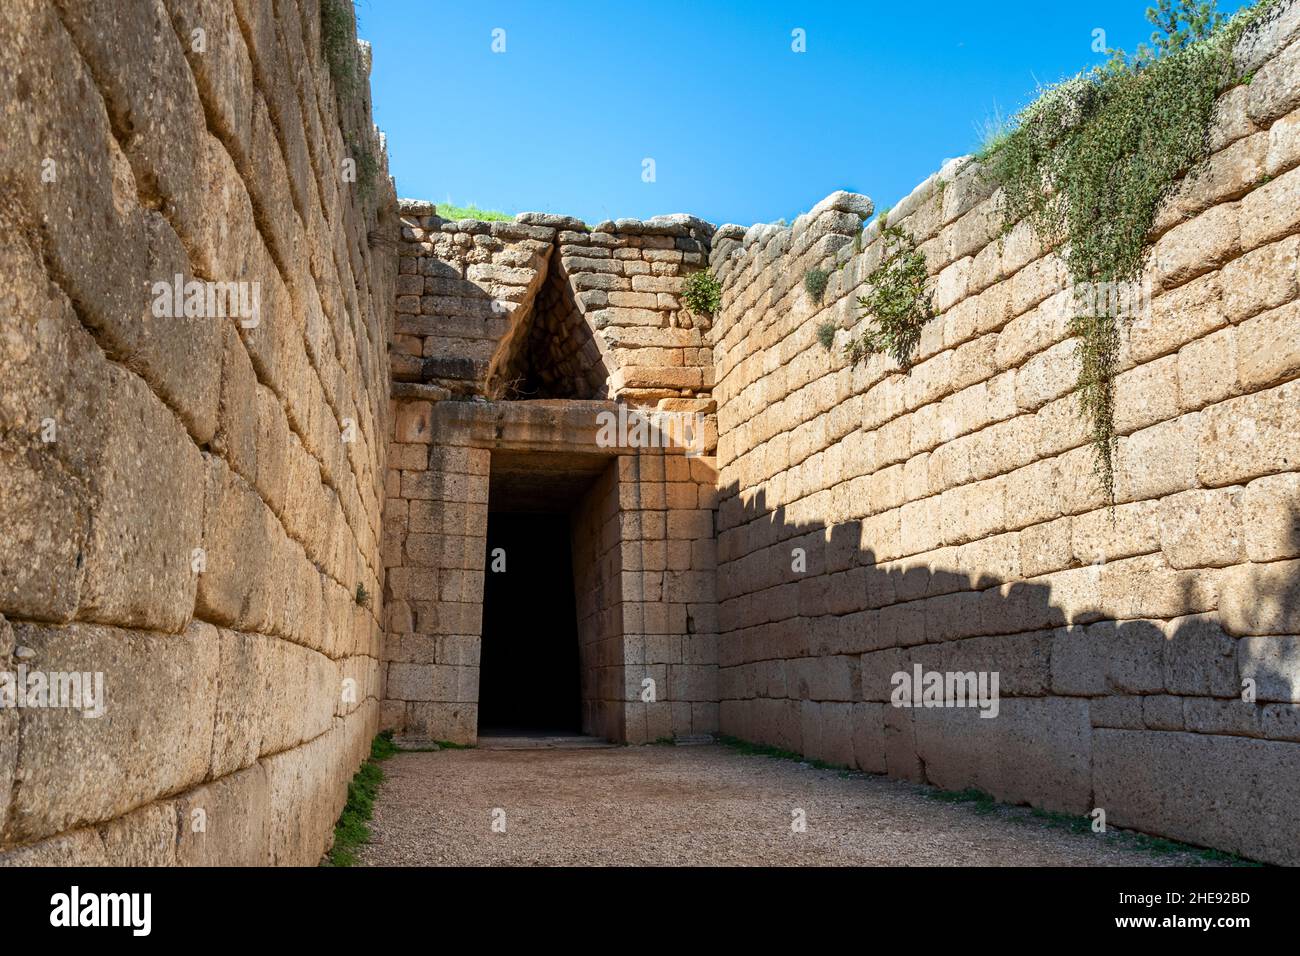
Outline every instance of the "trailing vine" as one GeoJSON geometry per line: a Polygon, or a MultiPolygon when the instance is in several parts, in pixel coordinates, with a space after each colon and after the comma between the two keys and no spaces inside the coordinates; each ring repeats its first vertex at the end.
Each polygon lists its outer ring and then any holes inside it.
{"type": "MultiPolygon", "coordinates": [[[[983,158],[986,170],[1005,191],[1005,229],[1027,219],[1044,244],[1059,247],[1079,301],[1080,289],[1115,288],[1139,281],[1149,252],[1148,239],[1160,207],[1184,174],[1193,174],[1209,154],[1209,131],[1217,95],[1236,82],[1231,53],[1244,28],[1276,2],[1267,0],[1225,22],[1210,3],[1197,0],[1162,0],[1146,14],[1158,31],[1131,56],[1111,49],[1109,62],[1053,87],[1018,115],[1011,129],[989,145],[983,158]]],[[[1079,362],[1077,393],[1080,409],[1088,421],[1097,477],[1109,501],[1114,502],[1114,468],[1117,440],[1114,429],[1114,383],[1124,317],[1115,308],[1076,308],[1069,331],[1077,339],[1079,362]]]]}
{"type": "Polygon", "coordinates": [[[935,317],[931,292],[926,288],[927,270],[925,255],[918,250],[912,237],[900,227],[884,223],[881,230],[882,262],[866,279],[868,291],[857,299],[864,317],[871,316],[871,321],[859,337],[845,347],[846,357],[854,364],[872,354],[888,354],[905,371],[910,369],[923,326],[935,317]]]}

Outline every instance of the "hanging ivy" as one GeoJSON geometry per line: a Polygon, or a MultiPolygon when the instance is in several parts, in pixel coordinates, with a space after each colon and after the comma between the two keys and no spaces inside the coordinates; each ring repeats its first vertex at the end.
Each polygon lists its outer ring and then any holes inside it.
{"type": "MultiPolygon", "coordinates": [[[[1059,248],[1075,288],[1115,287],[1139,281],[1149,249],[1148,238],[1161,205],[1181,179],[1209,156],[1209,128],[1218,95],[1237,81],[1231,52],[1242,31],[1277,1],[1267,0],[1225,22],[1208,2],[1161,0],[1147,15],[1158,31],[1131,56],[1113,49],[1108,63],[1053,87],[1019,114],[1012,127],[987,146],[982,157],[987,171],[1005,191],[1006,229],[1026,219],[1045,243],[1059,248]]],[[[1097,477],[1109,501],[1114,502],[1114,379],[1122,332],[1122,316],[1109,306],[1073,316],[1069,331],[1077,339],[1079,360],[1077,392],[1081,412],[1088,420],[1097,477]]],[[[1099,297],[1113,303],[1118,296],[1099,297]]]]}

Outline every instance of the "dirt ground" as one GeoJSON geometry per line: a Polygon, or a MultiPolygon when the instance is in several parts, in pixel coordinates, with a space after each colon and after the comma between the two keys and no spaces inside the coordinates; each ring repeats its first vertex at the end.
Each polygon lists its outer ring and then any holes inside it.
{"type": "Polygon", "coordinates": [[[1134,847],[1127,835],[1079,833],[1040,820],[1021,809],[981,814],[972,804],[946,803],[928,796],[932,789],[873,776],[818,769],[790,760],[744,754],[722,745],[615,747],[596,749],[487,749],[400,753],[384,763],[386,778],[376,802],[371,842],[360,850],[360,865],[1054,865],[1184,865],[1204,862],[1198,855],[1154,852],[1134,847]],[[794,832],[795,811],[802,811],[806,829],[794,832]]]}

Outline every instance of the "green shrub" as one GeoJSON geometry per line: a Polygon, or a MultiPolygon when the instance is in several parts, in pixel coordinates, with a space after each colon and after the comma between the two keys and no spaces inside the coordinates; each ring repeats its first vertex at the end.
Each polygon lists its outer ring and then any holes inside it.
{"type": "Polygon", "coordinates": [[[811,299],[817,304],[821,304],[829,279],[829,273],[819,268],[814,268],[806,271],[804,278],[804,287],[811,299]]]}
{"type": "Polygon", "coordinates": [[[320,0],[322,52],[334,83],[336,95],[340,103],[350,98],[359,84],[360,74],[359,55],[353,34],[355,13],[349,0],[320,0]]]}
{"type": "Polygon", "coordinates": [[[826,351],[830,351],[833,347],[835,337],[838,327],[835,322],[828,320],[821,323],[817,329],[817,338],[819,343],[826,351]]]}
{"type": "Polygon", "coordinates": [[[358,193],[365,204],[375,197],[379,171],[379,163],[371,149],[357,141],[349,141],[348,146],[349,152],[355,163],[358,193]]]}
{"type": "Polygon", "coordinates": [[[925,255],[918,250],[912,237],[897,226],[885,225],[881,231],[883,261],[867,278],[868,292],[858,298],[858,305],[871,321],[858,339],[846,346],[846,356],[855,364],[872,354],[888,354],[905,371],[910,368],[924,325],[935,317],[931,293],[926,289],[927,271],[925,255]]]}
{"type": "Polygon", "coordinates": [[[356,587],[355,598],[355,603],[359,606],[368,608],[370,606],[371,598],[367,588],[362,583],[358,583],[356,587]]]}
{"type": "Polygon", "coordinates": [[[720,307],[721,285],[708,269],[691,274],[686,280],[681,298],[689,312],[713,316],[720,307]]]}
{"type": "MultiPolygon", "coordinates": [[[[1184,174],[1195,170],[1209,155],[1209,129],[1217,95],[1233,83],[1232,47],[1248,24],[1276,1],[1268,0],[1224,23],[1211,4],[1194,0],[1162,0],[1147,16],[1158,29],[1133,57],[1112,49],[1109,62],[1052,88],[1018,115],[1013,128],[987,146],[985,169],[1005,191],[1005,229],[1027,219],[1046,246],[1059,246],[1074,285],[1139,281],[1149,249],[1148,239],[1160,207],[1184,174]]],[[[1081,412],[1088,420],[1097,477],[1108,499],[1114,502],[1114,381],[1122,328],[1117,315],[1074,316],[1070,329],[1078,344],[1079,368],[1076,390],[1081,412]]]]}

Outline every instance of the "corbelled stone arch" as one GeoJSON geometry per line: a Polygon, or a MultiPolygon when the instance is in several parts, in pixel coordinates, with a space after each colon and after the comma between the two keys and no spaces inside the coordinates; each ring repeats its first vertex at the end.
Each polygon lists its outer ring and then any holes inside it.
{"type": "Polygon", "coordinates": [[[557,245],[552,252],[543,283],[527,310],[517,310],[518,318],[508,335],[502,339],[488,371],[486,393],[490,398],[509,400],[549,399],[597,399],[610,395],[609,373],[606,361],[606,345],[585,314],[575,292],[574,279],[566,268],[561,246],[557,245]]]}

